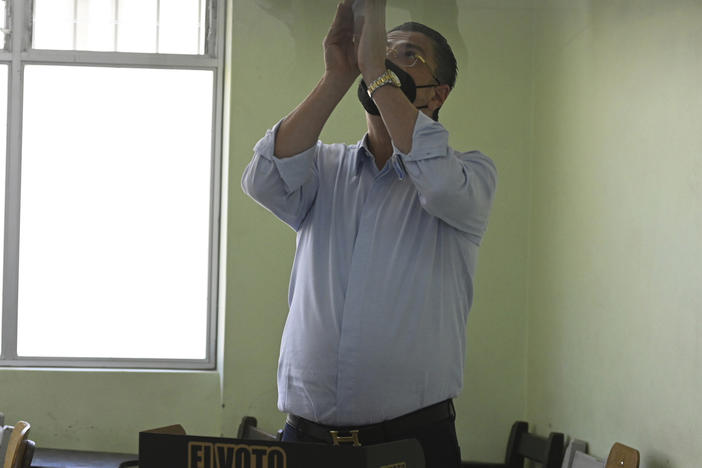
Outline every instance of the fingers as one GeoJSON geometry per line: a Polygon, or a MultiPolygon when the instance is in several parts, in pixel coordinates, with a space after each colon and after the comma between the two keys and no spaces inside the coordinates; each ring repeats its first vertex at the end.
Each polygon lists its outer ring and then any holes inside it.
{"type": "Polygon", "coordinates": [[[352,0],[345,0],[340,6],[341,18],[344,25],[351,29],[353,28],[353,24],[354,18],[352,7],[352,0]]]}
{"type": "Polygon", "coordinates": [[[332,29],[339,29],[345,27],[352,27],[353,21],[353,15],[351,5],[353,0],[344,0],[343,2],[338,4],[335,17],[332,24],[332,29]]]}
{"type": "Polygon", "coordinates": [[[324,40],[324,44],[338,44],[352,39],[353,29],[353,16],[351,12],[351,8],[348,4],[350,0],[345,0],[344,2],[338,4],[334,19],[324,40]]]}
{"type": "Polygon", "coordinates": [[[330,31],[333,31],[339,28],[342,23],[342,3],[341,3],[337,5],[337,7],[336,14],[330,27],[330,31]]]}
{"type": "Polygon", "coordinates": [[[344,4],[347,2],[338,4],[336,14],[325,40],[329,42],[337,43],[352,39],[353,31],[353,17],[350,6],[344,4]]]}
{"type": "Polygon", "coordinates": [[[361,16],[354,19],[355,23],[354,24],[354,43],[357,47],[358,45],[365,21],[365,16],[361,16]]]}

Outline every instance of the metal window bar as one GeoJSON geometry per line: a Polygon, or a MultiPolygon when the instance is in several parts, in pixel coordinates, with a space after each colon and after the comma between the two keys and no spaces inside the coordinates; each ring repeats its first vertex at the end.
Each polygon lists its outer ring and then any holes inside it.
{"type": "Polygon", "coordinates": [[[73,50],[77,50],[78,40],[78,0],[73,0],[73,21],[72,36],[73,34],[72,41],[72,46],[73,50]]]}
{"type": "Polygon", "coordinates": [[[117,52],[118,48],[119,23],[118,17],[119,19],[119,6],[120,0],[115,0],[114,19],[113,23],[114,25],[114,38],[113,51],[117,52]]]}
{"type": "Polygon", "coordinates": [[[198,0],[198,12],[197,35],[198,39],[197,46],[197,50],[200,51],[202,46],[202,20],[203,22],[202,13],[202,0],[198,0]]]}
{"type": "MultiPolygon", "coordinates": [[[[54,367],[164,369],[214,369],[217,349],[217,307],[219,303],[219,286],[220,260],[218,256],[223,217],[221,213],[222,159],[222,137],[223,109],[225,0],[210,0],[207,4],[207,43],[205,55],[157,54],[52,50],[37,50],[31,48],[33,1],[9,0],[7,6],[10,30],[6,50],[0,51],[0,63],[8,64],[8,118],[6,158],[6,183],[3,266],[2,341],[0,349],[0,367],[54,367]],[[208,69],[214,71],[213,102],[213,128],[211,145],[209,265],[207,310],[208,314],[206,358],[202,360],[178,359],[67,358],[63,357],[22,357],[17,355],[19,239],[22,102],[22,71],[25,64],[71,65],[191,69],[208,69]]],[[[115,41],[117,37],[118,0],[115,6],[115,41]]]]}
{"type": "Polygon", "coordinates": [[[160,39],[161,9],[160,0],[156,0],[156,22],[155,39],[156,41],[155,46],[155,50],[157,53],[160,52],[160,39]]]}

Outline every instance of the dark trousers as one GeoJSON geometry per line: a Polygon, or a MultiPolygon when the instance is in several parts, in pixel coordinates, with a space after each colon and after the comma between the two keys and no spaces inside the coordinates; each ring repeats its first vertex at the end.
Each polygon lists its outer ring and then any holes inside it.
{"type": "MultiPolygon", "coordinates": [[[[384,442],[413,438],[418,440],[424,452],[426,468],[460,468],[461,464],[460,448],[458,444],[455,427],[455,417],[434,424],[414,429],[403,434],[395,435],[384,442]]],[[[289,442],[329,443],[310,436],[297,430],[293,427],[286,423],[283,431],[282,440],[289,442]]]]}

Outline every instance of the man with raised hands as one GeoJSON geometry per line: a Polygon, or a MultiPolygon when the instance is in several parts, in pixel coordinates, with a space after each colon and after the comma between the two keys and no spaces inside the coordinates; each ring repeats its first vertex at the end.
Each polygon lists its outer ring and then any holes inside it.
{"type": "Polygon", "coordinates": [[[365,0],[361,32],[355,37],[352,0],[343,1],[324,40],[325,71],[317,84],[305,100],[271,129],[255,146],[253,158],[243,174],[242,185],[245,192],[297,232],[297,245],[289,289],[289,312],[282,339],[278,371],[278,408],[287,414],[283,440],[367,445],[408,438],[418,439],[424,451],[427,467],[460,467],[460,454],[455,427],[455,412],[452,400],[462,390],[468,313],[471,307],[478,250],[487,225],[496,185],[496,169],[491,159],[477,151],[461,152],[448,146],[448,132],[438,121],[438,113],[454,86],[457,72],[456,60],[444,36],[421,23],[409,22],[385,32],[385,0],[365,0]],[[356,144],[326,144],[317,140],[329,116],[360,74],[357,95],[366,112],[367,132],[356,144]]]}

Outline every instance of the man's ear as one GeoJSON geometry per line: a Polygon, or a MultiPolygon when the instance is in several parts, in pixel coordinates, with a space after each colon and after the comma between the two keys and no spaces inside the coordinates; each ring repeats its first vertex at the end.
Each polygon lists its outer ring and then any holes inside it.
{"type": "Polygon", "coordinates": [[[435,87],[434,90],[433,96],[432,96],[428,105],[432,112],[443,105],[451,91],[451,87],[446,84],[442,84],[435,87]]]}

